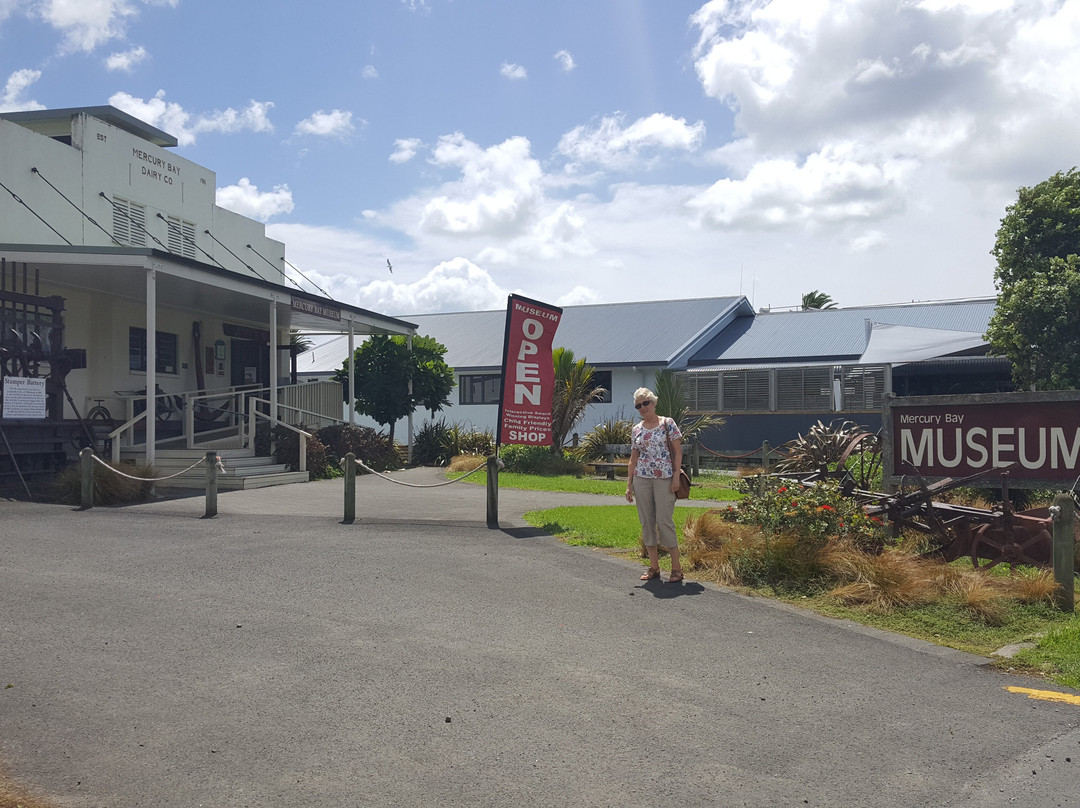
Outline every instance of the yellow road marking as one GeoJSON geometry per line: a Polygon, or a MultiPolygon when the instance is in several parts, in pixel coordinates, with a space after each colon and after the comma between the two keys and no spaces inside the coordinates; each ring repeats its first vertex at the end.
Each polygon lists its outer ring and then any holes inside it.
{"type": "Polygon", "coordinates": [[[1062,702],[1078,706],[1080,706],[1080,696],[1051,691],[1037,690],[1028,688],[1008,686],[1004,688],[1009,692],[1027,695],[1029,698],[1048,701],[1062,702]]]}

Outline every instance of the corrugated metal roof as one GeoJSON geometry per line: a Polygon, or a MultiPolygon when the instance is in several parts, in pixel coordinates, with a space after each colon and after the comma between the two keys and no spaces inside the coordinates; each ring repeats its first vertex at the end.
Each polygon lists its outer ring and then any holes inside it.
{"type": "MultiPolygon", "coordinates": [[[[712,298],[586,305],[564,307],[554,344],[571,349],[578,358],[586,358],[591,365],[602,367],[618,365],[666,365],[670,359],[724,315],[740,310],[751,311],[744,297],[712,298]]],[[[497,368],[501,366],[506,317],[506,310],[410,315],[406,318],[417,325],[417,334],[431,336],[447,347],[445,362],[456,369],[497,368]]],[[[298,372],[303,373],[332,372],[341,366],[348,354],[347,337],[335,337],[298,356],[298,372]]]]}
{"type": "Polygon", "coordinates": [[[743,362],[786,361],[834,361],[859,358],[866,347],[868,335],[867,321],[897,325],[984,333],[996,304],[995,298],[841,309],[765,313],[740,317],[690,358],[690,365],[717,365],[743,362]]]}

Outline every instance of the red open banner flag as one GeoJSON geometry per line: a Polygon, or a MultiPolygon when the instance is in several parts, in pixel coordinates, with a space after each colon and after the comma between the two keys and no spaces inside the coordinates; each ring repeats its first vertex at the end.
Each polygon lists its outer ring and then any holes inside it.
{"type": "Polygon", "coordinates": [[[516,295],[509,295],[502,372],[503,384],[500,402],[499,443],[550,446],[552,442],[552,399],[554,383],[554,372],[552,358],[553,340],[563,309],[516,295]]]}

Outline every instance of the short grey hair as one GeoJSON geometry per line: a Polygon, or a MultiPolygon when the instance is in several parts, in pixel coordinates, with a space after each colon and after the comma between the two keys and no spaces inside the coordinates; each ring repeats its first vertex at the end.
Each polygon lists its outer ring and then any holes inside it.
{"type": "Polygon", "coordinates": [[[634,393],[633,397],[635,404],[642,400],[657,401],[657,396],[653,391],[645,387],[639,387],[634,393]]]}

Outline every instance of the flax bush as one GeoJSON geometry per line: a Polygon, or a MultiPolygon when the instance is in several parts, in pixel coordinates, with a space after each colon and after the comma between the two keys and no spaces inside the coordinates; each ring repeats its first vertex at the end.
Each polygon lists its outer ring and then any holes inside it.
{"type": "Polygon", "coordinates": [[[601,460],[605,458],[604,446],[610,444],[625,445],[631,442],[632,423],[627,420],[611,418],[599,424],[592,430],[585,434],[581,444],[582,457],[585,461],[594,460],[601,460]]]}
{"type": "MultiPolygon", "coordinates": [[[[140,479],[132,481],[94,463],[94,505],[107,506],[147,501],[153,492],[153,484],[152,479],[158,476],[153,466],[143,463],[139,464],[123,463],[119,465],[107,464],[109,468],[140,479]]],[[[57,501],[69,504],[79,504],[81,500],[81,467],[77,461],[62,470],[54,479],[51,494],[57,501]]]]}

